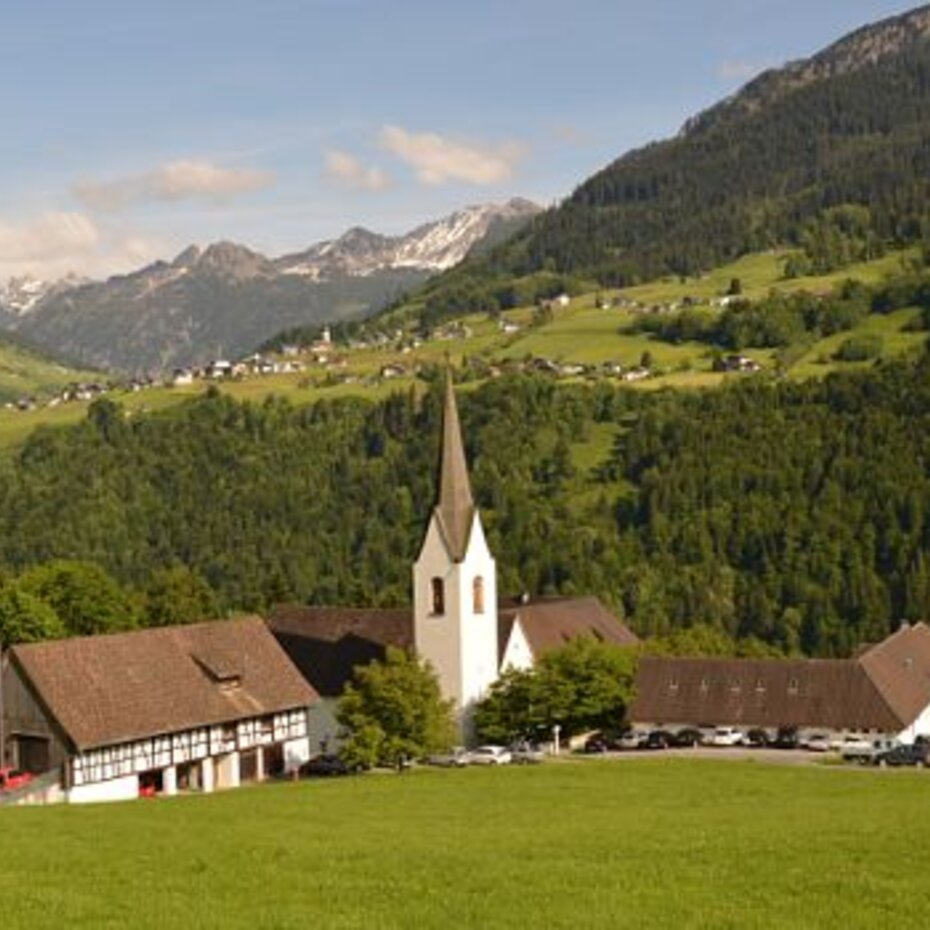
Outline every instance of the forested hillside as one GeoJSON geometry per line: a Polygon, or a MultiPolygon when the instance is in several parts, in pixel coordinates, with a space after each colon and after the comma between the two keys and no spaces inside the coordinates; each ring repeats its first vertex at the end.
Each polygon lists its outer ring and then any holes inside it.
{"type": "Polygon", "coordinates": [[[564,278],[559,286],[570,286],[573,277],[621,287],[666,274],[693,275],[745,253],[782,245],[800,249],[799,267],[826,269],[877,255],[887,245],[926,239],[930,188],[930,11],[927,7],[859,31],[812,58],[762,75],[733,97],[692,120],[678,136],[626,154],[579,186],[562,205],[545,213],[483,259],[470,260],[427,285],[423,298],[432,319],[457,313],[465,302],[475,309],[506,308],[515,279],[544,272],[564,278]]]}
{"type": "MultiPolygon", "coordinates": [[[[646,395],[611,386],[560,386],[543,377],[516,377],[491,382],[461,396],[462,418],[475,489],[498,560],[501,592],[595,592],[614,604],[641,633],[659,633],[700,622],[740,636],[755,636],[785,650],[837,655],[882,636],[901,619],[930,616],[930,357],[915,363],[896,363],[803,385],[750,380],[711,393],[646,395]]],[[[330,401],[299,409],[274,398],[260,405],[242,404],[215,393],[160,415],[127,419],[111,401],[96,402],[84,424],[68,429],[38,431],[14,460],[0,465],[0,560],[9,578],[56,557],[94,561],[125,585],[155,594],[171,566],[187,566],[213,590],[194,599],[217,610],[256,609],[291,598],[329,604],[401,604],[409,599],[409,571],[432,503],[438,435],[438,392],[432,389],[423,400],[404,392],[377,404],[360,400],[330,401]]]]}

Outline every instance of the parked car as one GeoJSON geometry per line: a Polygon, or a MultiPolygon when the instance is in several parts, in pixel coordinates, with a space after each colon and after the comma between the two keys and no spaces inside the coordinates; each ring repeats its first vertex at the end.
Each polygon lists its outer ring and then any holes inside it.
{"type": "Polygon", "coordinates": [[[674,734],[672,738],[672,745],[679,747],[694,747],[700,745],[703,740],[703,735],[701,731],[695,728],[690,727],[681,729],[674,734]]]}
{"type": "Polygon", "coordinates": [[[629,730],[622,735],[617,743],[617,748],[622,750],[638,748],[640,744],[648,735],[645,731],[639,730],[629,730]]]}
{"type": "Polygon", "coordinates": [[[843,760],[851,762],[869,762],[875,754],[875,752],[872,741],[865,736],[855,735],[848,735],[843,740],[839,750],[841,756],[843,760]]]}
{"type": "Polygon", "coordinates": [[[4,767],[0,769],[0,791],[7,791],[17,789],[32,781],[34,777],[31,773],[18,770],[11,767],[4,767]]]}
{"type": "Polygon", "coordinates": [[[510,749],[512,764],[538,764],[544,761],[545,755],[543,751],[537,746],[528,742],[521,742],[513,745],[510,749]]]}
{"type": "Polygon", "coordinates": [[[510,764],[512,760],[512,754],[507,748],[496,745],[485,745],[477,748],[468,753],[468,759],[470,764],[481,765],[497,765],[510,764]]]}
{"type": "Polygon", "coordinates": [[[650,750],[654,750],[665,749],[672,745],[674,738],[672,734],[668,731],[660,729],[656,729],[649,732],[646,736],[639,744],[639,749],[650,750]]]}
{"type": "Polygon", "coordinates": [[[424,759],[424,763],[428,765],[440,767],[449,767],[458,768],[467,766],[469,763],[468,755],[463,747],[457,747],[449,752],[434,754],[424,759]]]}
{"type": "Polygon", "coordinates": [[[830,750],[830,741],[827,734],[819,733],[810,736],[803,740],[801,744],[804,749],[810,752],[826,752],[830,750]]]}
{"type": "Polygon", "coordinates": [[[329,777],[349,775],[358,770],[349,765],[337,755],[331,754],[322,754],[311,759],[302,765],[299,770],[300,775],[306,777],[329,777]]]}
{"type": "Polygon", "coordinates": [[[743,745],[745,741],[745,736],[743,732],[737,728],[725,726],[716,728],[711,739],[711,745],[719,747],[731,747],[743,745]]]}
{"type": "Polygon", "coordinates": [[[585,754],[598,754],[605,753],[611,749],[607,739],[603,734],[597,733],[588,737],[583,745],[582,750],[585,754]]]}
{"type": "Polygon", "coordinates": [[[775,748],[789,750],[797,749],[799,745],[799,736],[797,726],[784,726],[779,728],[774,739],[771,744],[775,748]]]}
{"type": "Polygon", "coordinates": [[[763,748],[769,746],[769,736],[767,731],[762,728],[751,728],[746,735],[746,744],[752,747],[763,748]]]}
{"type": "Polygon", "coordinates": [[[903,766],[914,766],[922,768],[926,767],[930,761],[930,745],[924,742],[917,742],[909,745],[899,745],[892,748],[875,753],[871,761],[873,765],[894,767],[903,766]]]}

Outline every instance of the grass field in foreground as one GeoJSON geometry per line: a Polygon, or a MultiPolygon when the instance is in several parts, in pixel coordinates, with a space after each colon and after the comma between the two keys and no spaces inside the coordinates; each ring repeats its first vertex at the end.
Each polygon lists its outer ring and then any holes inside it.
{"type": "Polygon", "coordinates": [[[438,771],[247,788],[224,794],[87,807],[0,810],[0,889],[4,928],[173,928],[542,928],[702,927],[724,928],[921,926],[930,912],[927,866],[930,840],[925,824],[930,775],[711,761],[650,760],[553,762],[535,769],[438,771]]]}

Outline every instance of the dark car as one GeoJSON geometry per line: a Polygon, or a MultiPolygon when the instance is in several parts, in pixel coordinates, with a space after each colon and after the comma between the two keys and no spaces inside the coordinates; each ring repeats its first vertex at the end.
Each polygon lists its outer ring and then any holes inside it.
{"type": "Polygon", "coordinates": [[[583,746],[583,752],[587,754],[598,754],[608,752],[611,748],[609,741],[603,734],[594,734],[587,739],[583,746]]]}
{"type": "Polygon", "coordinates": [[[675,733],[672,738],[672,745],[679,747],[694,747],[700,745],[703,738],[703,734],[699,729],[693,728],[684,728],[675,733]]]}
{"type": "Polygon", "coordinates": [[[797,749],[799,745],[798,727],[794,726],[785,726],[778,729],[775,739],[770,743],[774,748],[781,749],[797,749]]]}
{"type": "Polygon", "coordinates": [[[769,737],[767,731],[761,728],[753,728],[748,731],[746,737],[746,741],[749,746],[754,747],[762,748],[769,745],[769,737]]]}
{"type": "Polygon", "coordinates": [[[358,770],[351,767],[337,755],[329,754],[324,754],[311,759],[300,767],[300,775],[306,777],[329,777],[349,775],[358,770]]]}
{"type": "Polygon", "coordinates": [[[914,766],[922,768],[927,766],[930,753],[930,745],[924,742],[917,742],[912,745],[899,745],[887,750],[876,753],[872,760],[872,764],[883,767],[888,766],[896,767],[903,766],[914,766]]]}
{"type": "Polygon", "coordinates": [[[659,729],[650,731],[646,736],[639,744],[639,749],[654,750],[665,749],[672,745],[674,740],[673,735],[668,731],[659,729]]]}

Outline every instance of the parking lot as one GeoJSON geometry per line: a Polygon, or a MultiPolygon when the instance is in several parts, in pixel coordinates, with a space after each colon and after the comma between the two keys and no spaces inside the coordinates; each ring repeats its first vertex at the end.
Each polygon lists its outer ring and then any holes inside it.
{"type": "Polygon", "coordinates": [[[791,750],[745,747],[718,747],[697,746],[693,747],[671,748],[652,751],[636,750],[611,751],[604,753],[595,754],[591,757],[630,760],[649,758],[699,758],[735,760],[752,759],[769,763],[789,765],[811,765],[822,764],[825,759],[835,759],[834,754],[813,753],[799,749],[791,750]]]}

